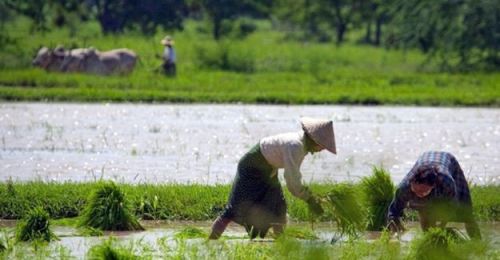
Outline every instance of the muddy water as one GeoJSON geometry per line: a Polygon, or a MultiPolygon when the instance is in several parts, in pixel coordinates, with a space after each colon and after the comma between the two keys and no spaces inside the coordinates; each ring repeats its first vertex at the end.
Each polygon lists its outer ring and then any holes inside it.
{"type": "MultiPolygon", "coordinates": [[[[141,255],[149,254],[162,259],[162,255],[168,252],[176,252],[179,248],[181,243],[206,245],[206,238],[193,238],[182,241],[176,240],[176,235],[184,228],[188,226],[200,229],[208,234],[211,222],[188,222],[184,221],[164,222],[145,221],[141,223],[146,227],[146,231],[132,232],[127,231],[111,232],[105,232],[104,236],[98,237],[86,237],[79,235],[79,231],[73,227],[57,226],[54,227],[54,233],[59,237],[58,241],[51,242],[50,246],[55,249],[63,247],[69,251],[71,256],[79,259],[83,259],[91,247],[100,244],[111,237],[115,238],[119,244],[127,248],[131,248],[136,254],[141,255]]],[[[336,245],[341,245],[348,239],[345,237],[339,237],[335,226],[331,223],[316,223],[313,228],[314,232],[318,238],[315,243],[331,244],[334,238],[336,245]]],[[[272,238],[257,239],[251,242],[242,226],[231,223],[224,234],[226,242],[230,244],[239,243],[266,243],[273,242],[272,238]]],[[[500,223],[480,223],[483,239],[489,243],[492,248],[500,248],[500,223]]],[[[408,222],[406,225],[407,231],[399,237],[393,236],[390,241],[396,242],[398,241],[404,246],[409,245],[414,238],[422,232],[416,222],[408,222]]],[[[357,239],[360,241],[374,242],[381,237],[381,232],[367,232],[357,239]]],[[[15,221],[10,221],[0,220],[0,228],[11,230],[15,225],[15,221]]],[[[311,228],[310,223],[298,222],[293,222],[288,225],[295,228],[311,228]]],[[[466,234],[462,224],[455,224],[455,227],[459,229],[463,234],[466,234]]]]}
{"type": "Polygon", "coordinates": [[[300,130],[298,119],[301,115],[334,119],[338,156],[323,152],[307,156],[302,166],[304,182],[355,180],[370,173],[372,165],[382,165],[390,171],[394,181],[400,181],[420,154],[427,150],[446,150],[456,155],[467,176],[476,183],[500,183],[500,109],[466,108],[376,107],[336,106],[205,105],[82,104],[0,103],[0,182],[10,178],[21,181],[38,179],[60,181],[86,181],[103,178],[127,182],[150,182],[154,183],[175,182],[228,183],[233,178],[238,159],[262,137],[283,132],[300,130]]]}

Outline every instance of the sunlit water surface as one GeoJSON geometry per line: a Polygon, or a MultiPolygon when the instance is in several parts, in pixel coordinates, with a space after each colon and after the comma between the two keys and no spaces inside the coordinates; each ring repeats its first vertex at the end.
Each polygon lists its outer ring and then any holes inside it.
{"type": "Polygon", "coordinates": [[[233,178],[239,158],[262,137],[279,133],[300,130],[298,119],[302,116],[329,118],[334,121],[338,155],[323,152],[307,156],[302,166],[303,180],[307,182],[356,180],[371,173],[372,166],[383,166],[390,171],[394,181],[401,180],[421,153],[428,150],[444,150],[455,154],[469,180],[479,184],[500,182],[500,109],[480,108],[377,107],[343,106],[319,106],[247,105],[235,104],[229,105],[125,104],[0,103],[0,182],[10,178],[20,181],[36,180],[55,181],[90,181],[101,178],[133,183],[229,183],[233,178]]]}

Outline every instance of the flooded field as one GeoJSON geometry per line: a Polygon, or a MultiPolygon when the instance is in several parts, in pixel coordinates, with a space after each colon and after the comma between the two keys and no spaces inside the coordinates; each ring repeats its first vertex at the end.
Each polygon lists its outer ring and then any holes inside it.
{"type": "Polygon", "coordinates": [[[226,183],[232,181],[238,159],[262,137],[279,133],[300,130],[298,119],[302,116],[320,117],[333,119],[336,137],[338,156],[324,152],[306,157],[302,167],[304,182],[310,182],[356,180],[371,173],[372,165],[382,165],[390,171],[395,182],[399,181],[407,172],[421,153],[428,150],[444,150],[455,154],[468,178],[476,183],[500,183],[500,109],[474,108],[369,107],[343,106],[280,106],[258,105],[182,105],[174,104],[160,105],[125,104],[0,103],[0,182],[10,178],[20,181],[36,180],[73,181],[89,181],[101,178],[133,183],[145,182],[154,183],[176,182],[183,183],[226,183]]]}
{"type": "MultiPolygon", "coordinates": [[[[98,245],[112,237],[116,239],[117,243],[139,255],[149,255],[154,259],[163,257],[173,252],[183,252],[185,259],[189,259],[188,254],[183,247],[198,247],[200,251],[208,251],[221,245],[219,241],[209,241],[204,237],[177,237],[185,227],[191,227],[208,233],[211,222],[170,222],[144,221],[143,223],[147,230],[138,232],[121,231],[117,232],[105,232],[103,236],[83,236],[79,234],[79,230],[72,227],[57,226],[53,229],[59,240],[50,243],[49,251],[58,252],[63,248],[72,258],[83,259],[91,247],[98,245]]],[[[318,239],[301,239],[304,244],[326,247],[344,247],[348,239],[339,236],[334,225],[330,223],[316,223],[313,232],[318,239]]],[[[237,247],[243,244],[253,244],[263,247],[273,245],[274,239],[270,238],[250,240],[242,227],[232,223],[224,234],[222,251],[226,251],[232,246],[237,247]]],[[[500,225],[496,223],[482,223],[483,239],[491,248],[500,248],[500,225]]],[[[400,236],[392,235],[391,242],[401,245],[404,250],[408,250],[409,245],[421,232],[418,223],[407,223],[408,230],[400,236]]],[[[359,243],[375,243],[381,238],[382,232],[366,232],[355,240],[359,243]]],[[[0,227],[8,230],[16,226],[13,221],[0,220],[0,227]]],[[[311,223],[294,222],[288,225],[292,228],[310,228],[311,223]]],[[[455,225],[462,232],[466,233],[462,226],[455,225]]]]}

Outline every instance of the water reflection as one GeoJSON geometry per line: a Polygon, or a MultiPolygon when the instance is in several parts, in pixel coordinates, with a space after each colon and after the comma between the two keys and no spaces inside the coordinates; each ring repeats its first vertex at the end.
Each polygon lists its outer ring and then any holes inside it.
{"type": "Polygon", "coordinates": [[[325,117],[334,119],[338,150],[338,157],[323,152],[305,159],[303,171],[305,181],[333,181],[356,180],[370,173],[372,165],[381,165],[387,168],[396,182],[404,176],[421,152],[428,150],[446,150],[456,155],[468,178],[475,183],[500,183],[500,109],[467,108],[373,107],[338,106],[276,106],[254,105],[156,105],[122,104],[80,104],[2,103],[0,107],[0,180],[12,179],[24,181],[36,179],[63,181],[90,181],[101,177],[126,182],[198,182],[205,183],[230,182],[233,178],[238,159],[261,138],[269,135],[300,129],[297,121],[300,116],[325,117]]]}

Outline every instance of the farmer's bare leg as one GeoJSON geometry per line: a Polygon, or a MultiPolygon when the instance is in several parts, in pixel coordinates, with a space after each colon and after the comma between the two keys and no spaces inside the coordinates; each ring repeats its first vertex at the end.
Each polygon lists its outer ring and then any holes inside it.
{"type": "Polygon", "coordinates": [[[479,227],[476,221],[472,220],[470,221],[465,223],[465,227],[468,235],[469,235],[470,238],[477,239],[481,239],[481,236],[479,227]]]}
{"type": "Polygon", "coordinates": [[[427,231],[429,228],[434,227],[436,226],[436,222],[428,213],[428,212],[421,210],[422,211],[418,211],[420,223],[421,227],[423,231],[427,231]]]}

